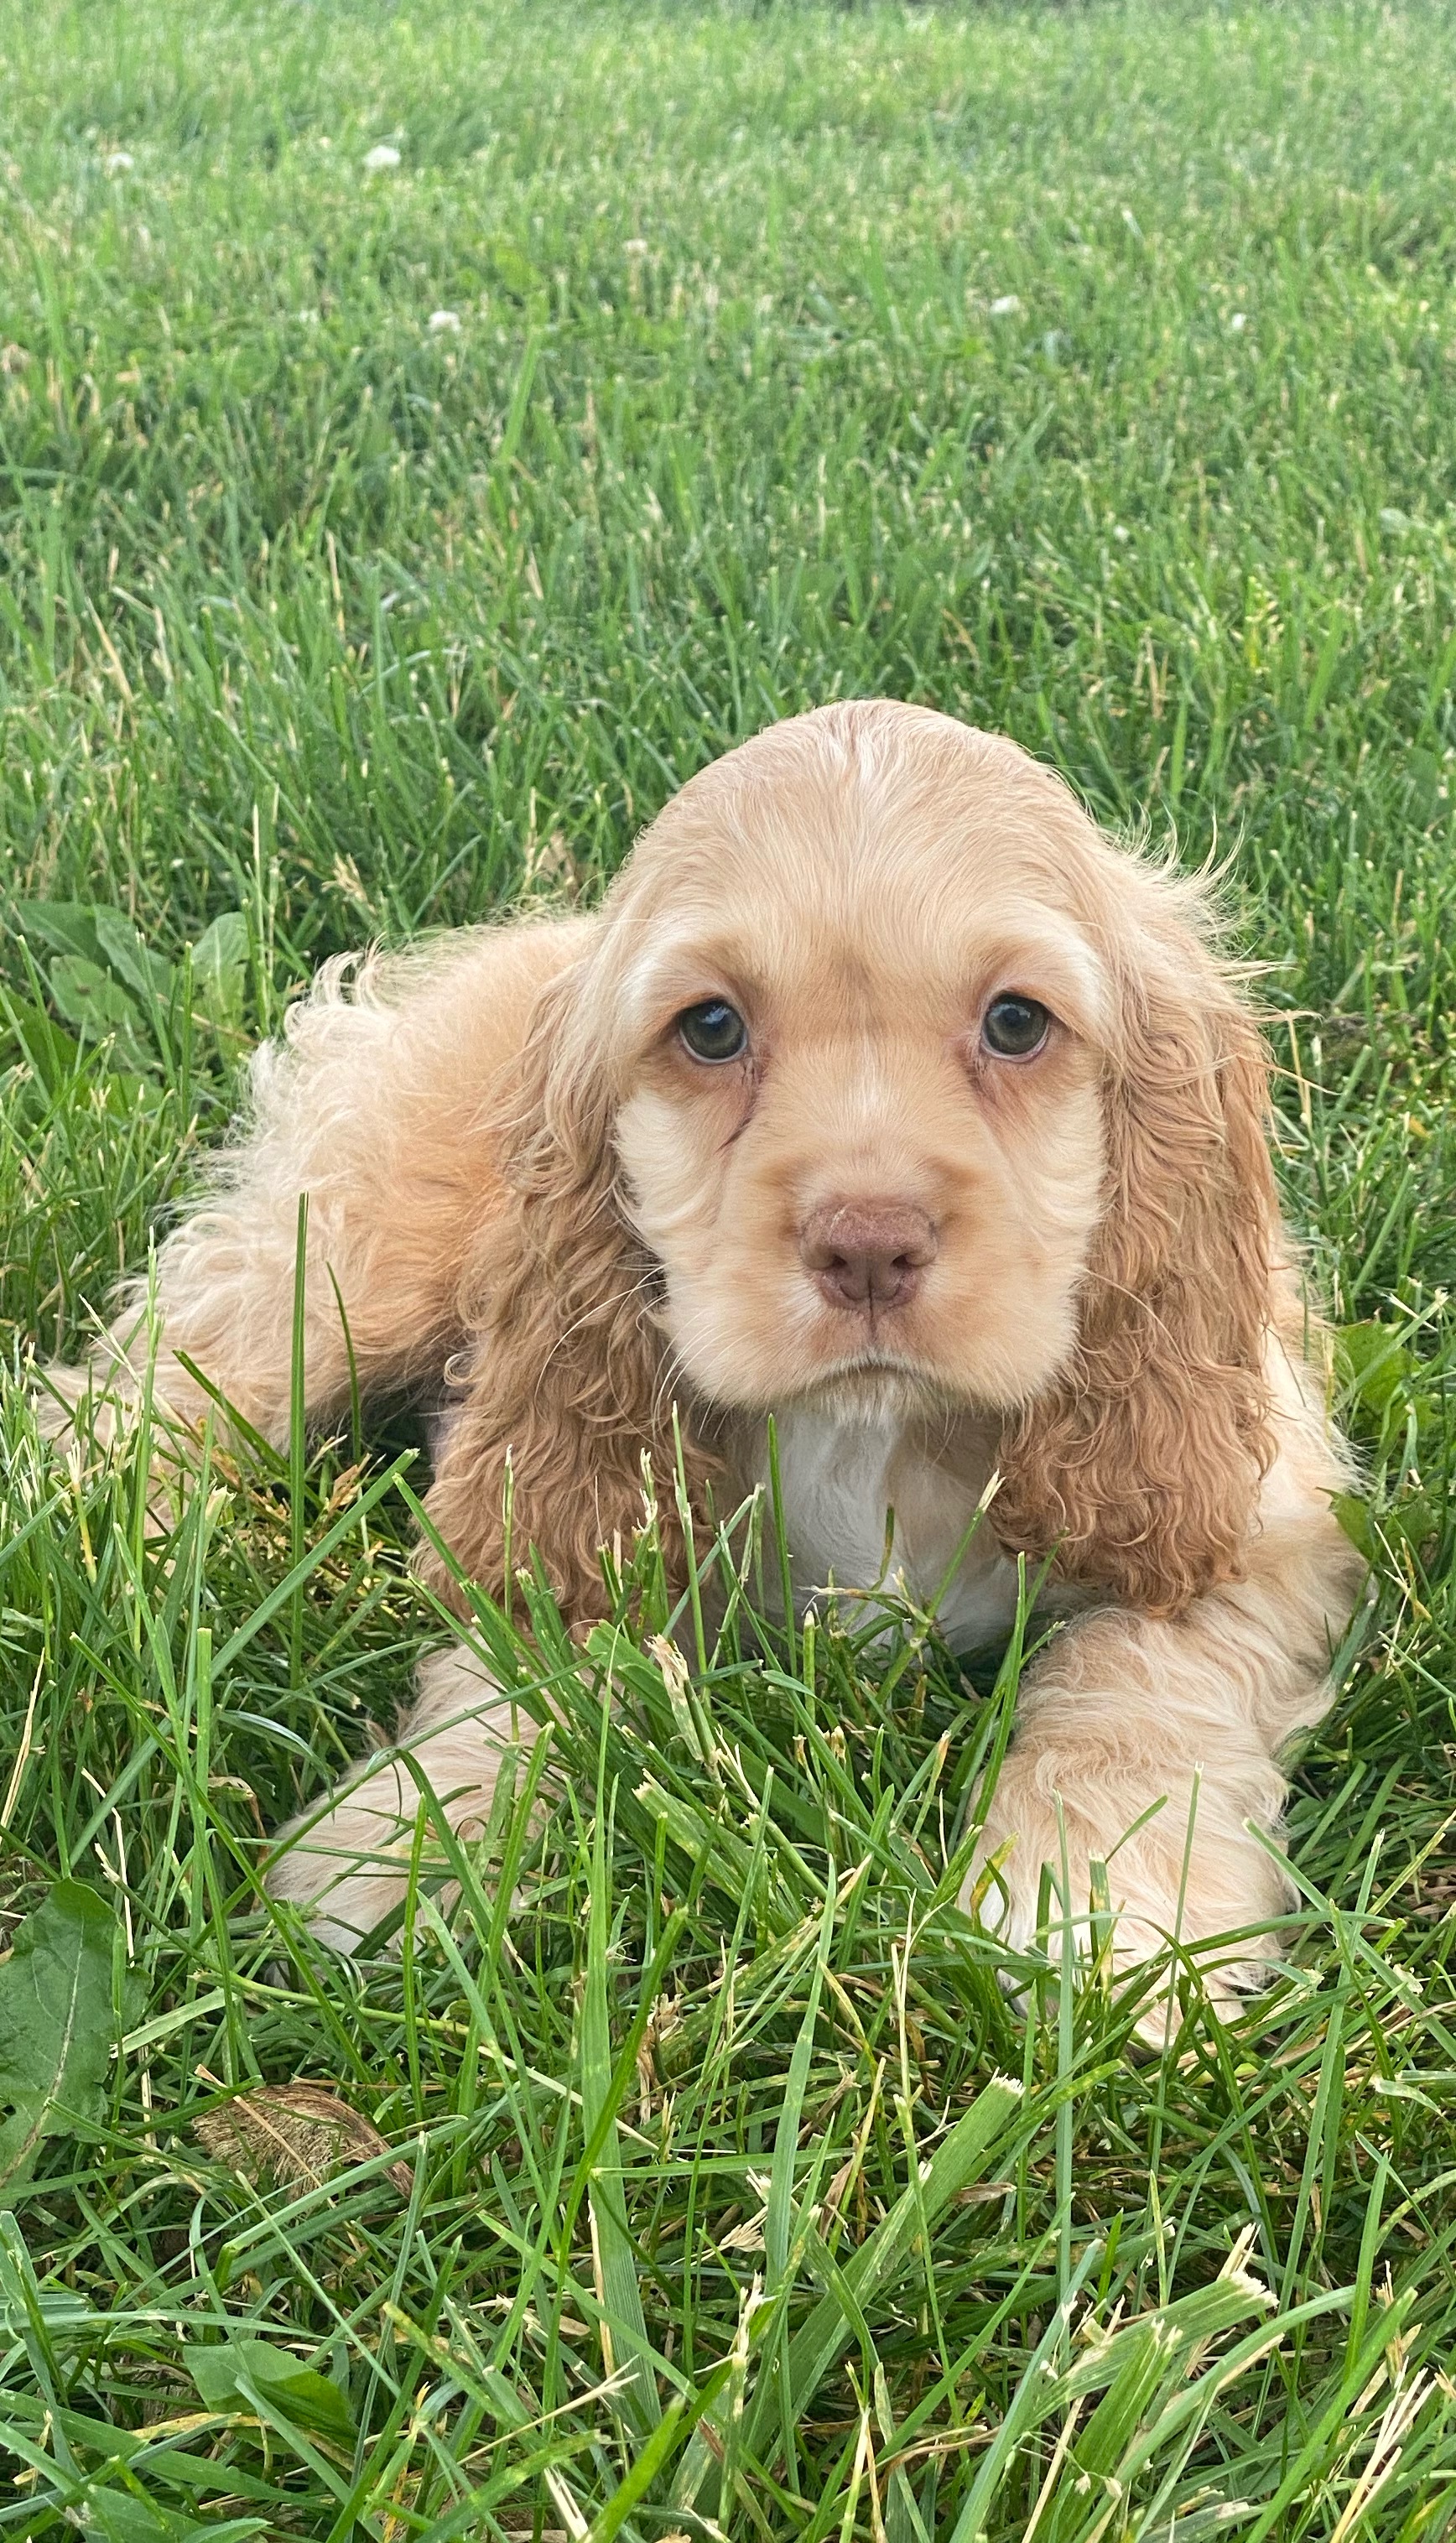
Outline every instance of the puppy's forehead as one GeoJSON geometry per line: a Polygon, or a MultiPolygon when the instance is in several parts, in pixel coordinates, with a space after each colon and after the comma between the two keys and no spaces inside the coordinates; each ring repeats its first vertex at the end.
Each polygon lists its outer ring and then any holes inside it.
{"type": "Polygon", "coordinates": [[[781,997],[818,990],[859,1005],[964,992],[968,975],[1008,964],[1023,986],[1069,1000],[1092,1028],[1101,1020],[1107,985],[1091,907],[1106,847],[1064,786],[1010,743],[925,711],[877,701],[827,710],[778,726],[692,779],[642,842],[618,912],[637,941],[628,967],[631,986],[646,1000],[700,963],[706,987],[738,982],[781,997]]]}
{"type": "Polygon", "coordinates": [[[789,910],[810,900],[857,918],[875,892],[915,893],[952,902],[990,891],[1024,895],[1046,908],[1077,911],[1107,852],[1098,832],[1059,778],[1003,736],[988,734],[932,711],[879,699],[828,707],[773,726],[692,777],[639,844],[633,868],[641,884],[669,898],[731,889],[767,895],[789,910]]]}

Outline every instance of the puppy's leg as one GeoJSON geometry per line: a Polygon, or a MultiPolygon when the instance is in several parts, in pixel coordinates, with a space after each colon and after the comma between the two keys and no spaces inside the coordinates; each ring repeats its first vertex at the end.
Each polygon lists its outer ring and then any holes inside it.
{"type": "MultiPolygon", "coordinates": [[[[1254,1545],[1248,1579],[1208,1594],[1172,1621],[1103,1609],[1065,1630],[1026,1680],[1018,1730],[992,1799],[967,1895],[1000,1847],[1011,1851],[981,1902],[980,1914],[1021,1948],[1035,1939],[1042,1864],[1061,1889],[1064,1849],[1070,1893],[1052,1916],[1069,1915],[1087,1936],[1094,1862],[1106,1864],[1110,1903],[1116,1917],[1113,1964],[1123,1968],[1153,1956],[1175,1937],[1187,1946],[1270,1923],[1292,1904],[1292,1884],[1255,1830],[1275,1837],[1287,1786],[1277,1756],[1293,1732],[1318,1720],[1328,1704],[1330,1653],[1356,1595],[1362,1567],[1327,1509],[1295,1526],[1269,1526],[1254,1545]]],[[[1257,1981],[1260,1964],[1277,1945],[1257,1932],[1198,1962],[1216,1998],[1257,1981]]]]}
{"type": "Polygon", "coordinates": [[[422,955],[365,963],[349,985],[347,963],[328,965],[310,998],[290,1013],[285,1043],[257,1054],[247,1132],[218,1162],[208,1195],[160,1245],[156,1272],[157,1334],[149,1332],[147,1283],[130,1282],[84,1368],[51,1370],[41,1377],[42,1420],[60,1435],[88,1396],[101,1408],[93,1426],[105,1438],[140,1400],[153,1349],[152,1400],[179,1427],[181,1452],[211,1402],[183,1363],[190,1359],[256,1431],[280,1448],[289,1436],[299,1195],[309,1200],[304,1281],[304,1363],[309,1420],[331,1420],[350,1399],[350,1366],[365,1393],[439,1375],[459,1336],[457,1295],[474,1237],[502,1200],[485,1117],[493,1087],[520,1043],[537,990],[582,948],[583,921],[470,933],[422,955]]]}
{"type": "Polygon", "coordinates": [[[509,1753],[534,1741],[536,1730],[467,1650],[450,1648],[428,1656],[419,1671],[417,1700],[384,1763],[365,1758],[327,1802],[302,1814],[281,1831],[268,1879],[273,1896],[309,1906],[314,1930],[336,1949],[348,1953],[405,1895],[423,1780],[437,1799],[449,1825],[465,1839],[479,1835],[489,1818],[501,1763],[509,1753]]]}

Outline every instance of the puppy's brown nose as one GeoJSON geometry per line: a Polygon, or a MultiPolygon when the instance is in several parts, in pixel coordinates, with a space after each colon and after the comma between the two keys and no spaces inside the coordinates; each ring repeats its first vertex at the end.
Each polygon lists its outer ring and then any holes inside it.
{"type": "Polygon", "coordinates": [[[831,1202],[816,1208],[805,1221],[800,1235],[800,1255],[829,1304],[870,1313],[906,1305],[919,1287],[922,1272],[934,1260],[939,1246],[935,1226],[924,1211],[908,1203],[831,1202]]]}

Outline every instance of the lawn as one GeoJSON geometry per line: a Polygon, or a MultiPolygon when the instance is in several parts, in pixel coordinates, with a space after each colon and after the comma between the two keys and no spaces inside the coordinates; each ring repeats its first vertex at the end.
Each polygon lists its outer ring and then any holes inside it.
{"type": "MultiPolygon", "coordinates": [[[[0,6],[0,1261],[7,1366],[0,1554],[0,2537],[649,2538],[1395,2543],[1456,2529],[1456,1957],[1452,1000],[1456,971],[1456,18],[1442,6],[734,7],[632,0],[2,2],[0,6]],[[1363,1451],[1374,1593],[1343,1654],[1338,1706],[1298,1765],[1290,1827],[1302,1897],[1268,1993],[1224,2027],[1186,1971],[1167,2057],[1139,2045],[1133,2005],[1048,1952],[1022,2012],[955,1899],[965,1799],[1016,1686],[966,1681],[909,1614],[889,1663],[826,1620],[768,1654],[731,1635],[686,1679],[623,1632],[575,1650],[537,1590],[479,1632],[558,1712],[544,1822],[524,1782],[480,1848],[449,1863],[426,1823],[399,1949],[353,1969],[262,1898],[263,1835],[391,1722],[415,1653],[444,1629],[407,1570],[423,1451],[405,1426],[243,1465],[215,1455],[170,1542],[150,1531],[137,1450],[104,1470],[46,1460],[28,1409],[29,1357],[73,1345],[226,1128],[245,1057],[325,954],[514,906],[591,897],[679,780],[773,716],[865,690],[916,697],[1009,732],[1063,770],[1105,820],[1226,862],[1241,947],[1265,969],[1285,1196],[1341,1342],[1341,1397],[1363,1451]]],[[[636,1562],[645,1637],[667,1622],[648,1545],[636,1562]]]]}

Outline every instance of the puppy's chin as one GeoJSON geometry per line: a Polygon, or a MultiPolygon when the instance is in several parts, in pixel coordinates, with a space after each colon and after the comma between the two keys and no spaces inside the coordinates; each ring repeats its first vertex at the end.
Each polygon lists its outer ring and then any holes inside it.
{"type": "Polygon", "coordinates": [[[882,1350],[872,1350],[837,1360],[810,1359],[801,1369],[781,1368],[772,1389],[750,1391],[744,1388],[705,1390],[705,1405],[721,1416],[763,1415],[802,1407],[850,1426],[896,1426],[913,1420],[938,1422],[972,1409],[959,1391],[917,1361],[882,1350]]]}
{"type": "Polygon", "coordinates": [[[964,1407],[954,1401],[952,1391],[919,1363],[885,1352],[872,1351],[827,1367],[819,1366],[805,1371],[803,1385],[786,1394],[785,1404],[807,1404],[841,1422],[858,1424],[892,1425],[918,1418],[934,1418],[964,1407]]]}
{"type": "Polygon", "coordinates": [[[832,1413],[849,1424],[1003,1419],[1038,1392],[1067,1357],[1076,1337],[1070,1299],[1050,1299],[1037,1320],[998,1315],[993,1298],[983,1319],[884,1315],[872,1331],[858,1318],[819,1312],[791,1295],[762,1309],[754,1299],[702,1300],[671,1280],[657,1320],[673,1381],[683,1380],[703,1416],[756,1418],[795,1406],[832,1413]]]}

